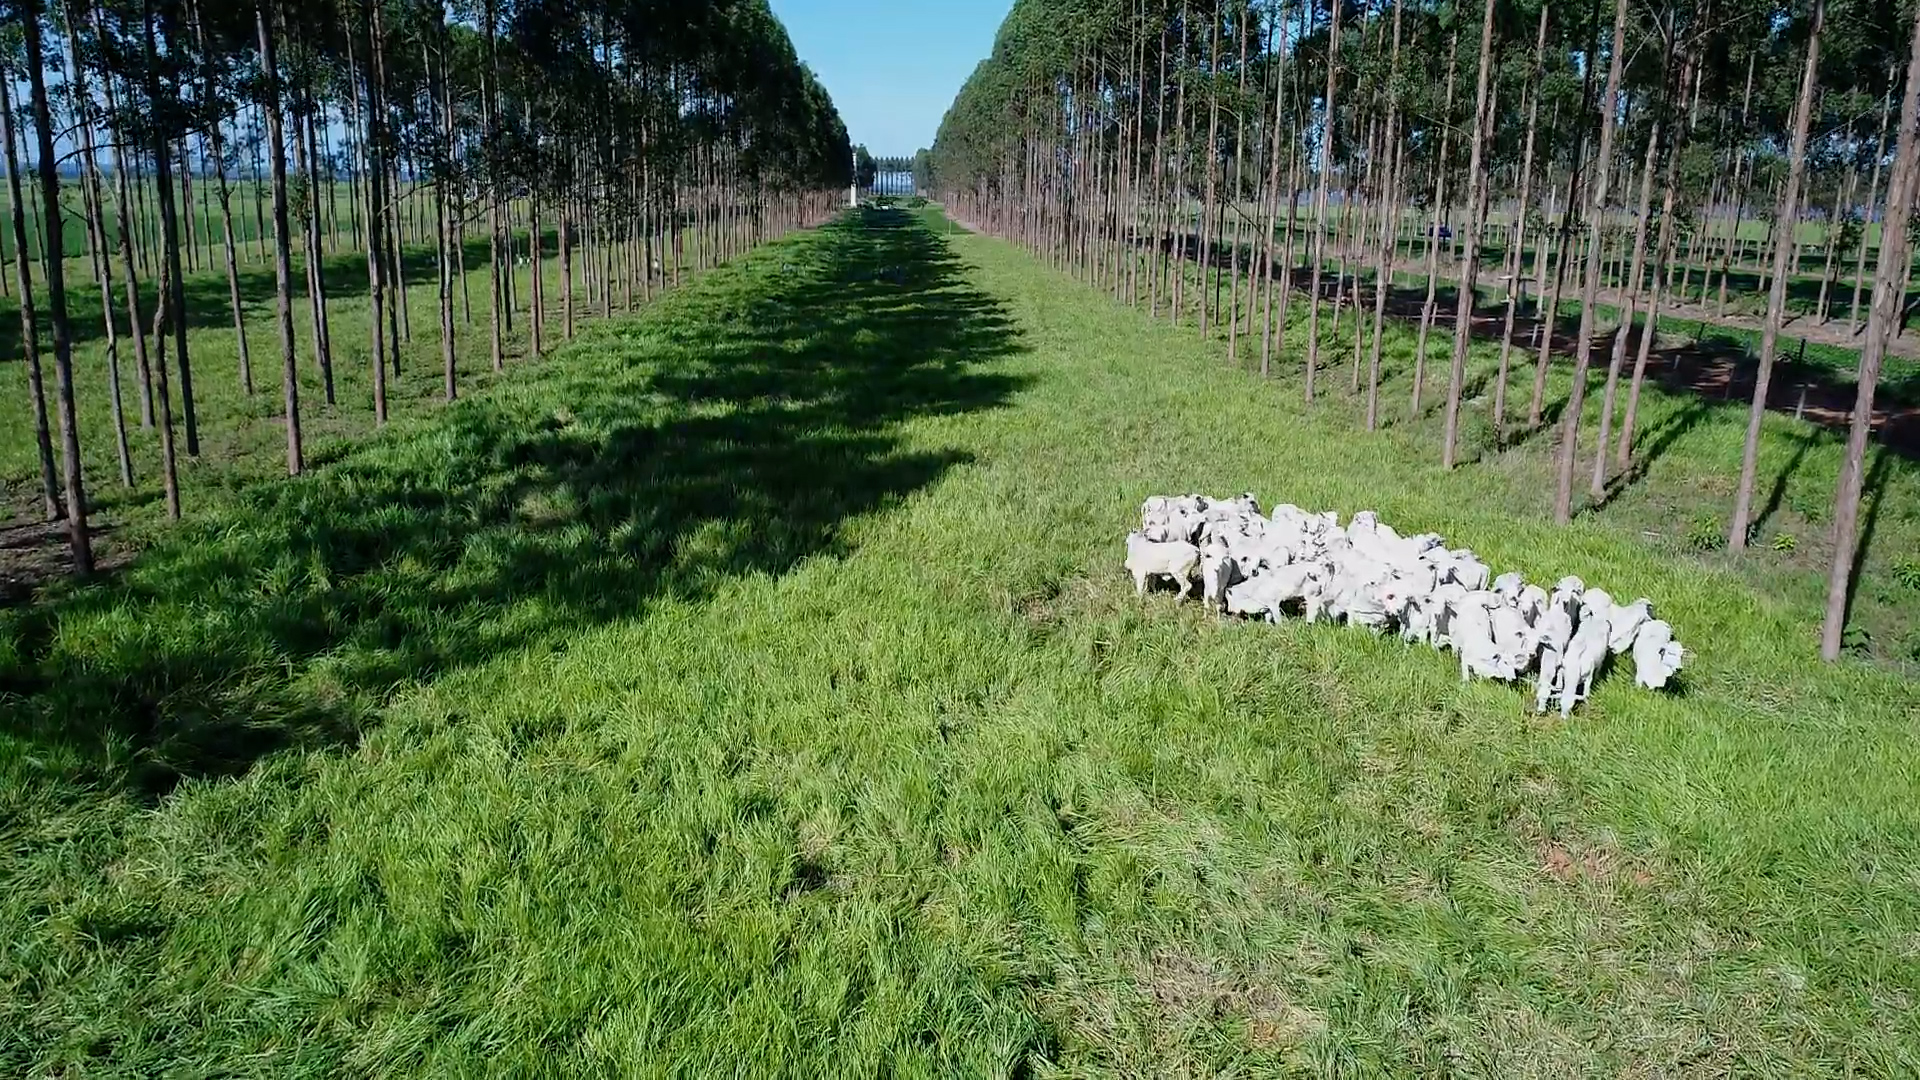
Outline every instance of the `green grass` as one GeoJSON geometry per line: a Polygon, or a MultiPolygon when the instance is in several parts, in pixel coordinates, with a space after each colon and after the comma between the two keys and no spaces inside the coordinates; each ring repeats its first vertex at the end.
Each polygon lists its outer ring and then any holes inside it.
{"type": "MultiPolygon", "coordinates": [[[[1920,788],[1914,683],[1879,666],[1813,660],[1816,565],[1758,552],[1746,562],[1682,554],[1682,529],[1738,447],[1739,420],[1713,404],[1656,395],[1648,410],[1649,472],[1602,512],[1553,529],[1541,440],[1491,452],[1479,403],[1467,427],[1482,462],[1441,473],[1429,417],[1359,434],[1337,369],[1322,404],[1303,412],[1295,373],[1264,385],[1186,330],[1147,322],[986,236],[935,237],[888,214],[786,240],[457,404],[348,447],[309,477],[223,486],[118,577],[0,612],[0,1070],[8,1073],[990,1075],[1909,1075],[1920,1067],[1920,788]],[[1369,508],[1540,578],[1574,571],[1623,595],[1653,595],[1696,655],[1677,694],[1647,695],[1615,673],[1570,724],[1528,716],[1524,689],[1461,683],[1447,658],[1341,627],[1227,625],[1161,597],[1140,604],[1118,566],[1118,542],[1147,492],[1250,489],[1312,507],[1369,508]]],[[[1762,476],[1788,475],[1786,499],[1832,482],[1830,443],[1787,420],[1771,423],[1762,476]]],[[[1880,464],[1877,552],[1912,539],[1913,474],[1880,464]]],[[[1403,401],[1406,334],[1395,334],[1393,402],[1403,401]]]]}
{"type": "MultiPolygon", "coordinates": [[[[191,259],[213,268],[223,268],[223,229],[216,178],[211,173],[190,178],[191,206],[181,202],[174,188],[183,246],[190,228],[194,242],[191,259]]],[[[271,187],[229,175],[229,198],[238,258],[271,259],[271,187]]],[[[62,180],[63,250],[70,259],[87,257],[84,197],[76,179],[62,180]]],[[[319,187],[323,230],[352,244],[354,217],[351,206],[351,184],[341,181],[319,187]]],[[[134,209],[128,220],[136,239],[156,236],[160,229],[156,187],[150,175],[143,179],[145,191],[133,191],[134,209]]],[[[43,258],[44,222],[36,187],[24,187],[29,252],[35,259],[43,258]]],[[[431,186],[407,182],[398,197],[403,213],[430,213],[431,186]]],[[[102,181],[107,193],[106,224],[110,243],[117,234],[118,199],[113,175],[103,171],[102,181]]],[[[290,177],[290,209],[298,226],[305,201],[306,185],[297,177],[290,177]]],[[[15,245],[9,216],[0,216],[0,256],[11,261],[15,245]]],[[[0,188],[0,205],[10,215],[10,206],[4,188],[0,188]]],[[[15,287],[9,274],[7,288],[15,287]]],[[[183,262],[190,259],[183,247],[183,262]]]]}
{"type": "MultiPolygon", "coordinates": [[[[201,461],[189,461],[180,441],[183,499],[191,513],[205,490],[284,474],[285,457],[275,278],[271,265],[243,265],[238,274],[248,328],[254,394],[242,394],[224,267],[185,278],[195,398],[204,446],[201,461]]],[[[124,311],[124,292],[117,279],[115,317],[135,488],[123,488],[118,475],[100,294],[83,259],[67,262],[70,314],[76,337],[75,373],[83,455],[90,498],[138,542],[147,526],[162,518],[158,430],[140,430],[137,374],[124,311]]],[[[328,408],[313,351],[303,258],[295,253],[293,318],[307,453],[326,461],[374,429],[365,256],[348,250],[324,257],[337,405],[328,408]]],[[[37,517],[39,483],[25,365],[17,363],[20,329],[16,298],[0,298],[0,404],[0,520],[37,517]]],[[[438,296],[432,248],[411,248],[406,261],[408,327],[415,333],[401,345],[401,374],[388,376],[389,410],[402,417],[431,411],[442,399],[438,296]]],[[[464,394],[491,384],[485,238],[468,238],[465,301],[458,281],[453,286],[460,389],[464,394]]],[[[555,237],[547,236],[541,270],[549,311],[543,347],[552,348],[565,333],[559,310],[560,278],[555,237]]],[[[531,269],[514,267],[516,307],[504,335],[509,357],[523,357],[531,346],[527,310],[531,269]]],[[[576,258],[576,320],[581,327],[602,312],[588,302],[580,258],[576,258]]],[[[42,351],[51,349],[43,282],[37,280],[42,351]]],[[[155,280],[142,277],[142,311],[150,321],[155,305],[155,280]]],[[[173,386],[176,441],[185,439],[177,372],[173,386]]],[[[616,286],[612,309],[621,313],[626,295],[616,286]]],[[[525,232],[516,235],[516,250],[524,250],[525,232]]]]}

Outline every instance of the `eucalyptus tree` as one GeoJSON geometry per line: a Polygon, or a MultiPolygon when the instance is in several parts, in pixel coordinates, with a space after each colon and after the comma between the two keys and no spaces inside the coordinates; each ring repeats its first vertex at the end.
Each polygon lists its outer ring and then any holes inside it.
{"type": "MultiPolygon", "coordinates": [[[[32,247],[27,229],[26,202],[23,193],[22,172],[16,149],[15,114],[10,92],[15,79],[11,64],[0,64],[0,140],[4,140],[10,211],[15,279],[18,295],[21,338],[27,364],[28,388],[35,424],[34,435],[37,449],[44,512],[48,521],[59,520],[63,513],[60,483],[56,475],[49,416],[44,385],[44,372],[40,357],[39,328],[32,277],[32,247]]],[[[23,23],[38,20],[32,11],[22,11],[23,23]]]]}
{"type": "Polygon", "coordinates": [[[77,158],[86,252],[101,293],[123,480],[133,482],[119,402],[116,277],[126,296],[125,324],[138,366],[142,423],[158,428],[167,512],[180,515],[168,347],[176,359],[188,454],[201,452],[188,328],[232,318],[241,394],[255,389],[238,263],[250,255],[236,230],[231,177],[251,159],[260,251],[274,262],[288,473],[305,469],[293,303],[304,270],[315,362],[328,405],[334,404],[326,258],[340,229],[335,161],[346,160],[346,224],[366,250],[374,417],[386,418],[386,386],[409,336],[405,247],[433,245],[446,397],[458,393],[452,281],[466,279],[460,241],[477,207],[490,219],[497,364],[504,363],[513,305],[525,299],[531,353],[543,349],[548,227],[558,215],[563,302],[572,332],[574,288],[583,285],[604,314],[680,279],[684,266],[708,268],[786,230],[823,220],[850,175],[850,142],[830,97],[800,61],[765,0],[602,0],[586,5],[500,0],[449,10],[437,0],[253,0],[65,0],[57,13],[42,0],[4,0],[24,57],[0,48],[0,118],[5,120],[15,265],[48,514],[67,517],[79,571],[87,568],[85,493],[79,466],[65,264],[50,258],[37,291],[31,256],[64,240],[59,153],[77,158]],[[66,478],[56,479],[41,344],[50,334],[66,478]],[[224,313],[187,309],[216,290],[188,286],[200,268],[223,273],[224,313]],[[44,240],[28,238],[27,166],[38,175],[44,240]],[[13,125],[25,115],[34,127],[28,162],[21,163],[13,125]],[[143,311],[141,275],[156,272],[157,304],[143,311]],[[110,156],[114,192],[102,180],[96,133],[110,156]],[[24,113],[7,100],[23,81],[31,88],[24,113]],[[259,196],[271,190],[271,242],[259,196]],[[514,264],[531,264],[528,285],[517,285],[514,264]],[[583,240],[590,259],[572,259],[583,240]]]}
{"type": "Polygon", "coordinates": [[[1588,372],[1601,267],[1601,238],[1598,231],[1607,205],[1613,137],[1616,129],[1625,49],[1628,0],[1616,0],[1608,61],[1607,87],[1600,106],[1602,123],[1589,218],[1585,268],[1582,277],[1581,314],[1575,344],[1572,384],[1565,410],[1559,450],[1554,515],[1556,523],[1564,525],[1570,521],[1573,477],[1578,455],[1578,440],[1588,372]]]}
{"type": "Polygon", "coordinates": [[[1920,6],[1914,8],[1904,82],[1873,291],[1857,377],[1857,392],[1833,512],[1833,560],[1829,574],[1827,603],[1823,622],[1821,652],[1824,659],[1836,661],[1842,652],[1856,553],[1858,515],[1865,478],[1866,449],[1874,417],[1874,399],[1886,351],[1898,327],[1903,296],[1911,270],[1910,225],[1916,192],[1920,192],[1920,100],[1920,6]]]}
{"type": "MultiPolygon", "coordinates": [[[[17,12],[23,29],[23,63],[30,86],[30,104],[47,251],[45,263],[49,323],[56,378],[57,410],[61,441],[61,471],[66,527],[74,572],[80,576],[92,573],[93,559],[81,463],[72,358],[73,338],[65,291],[64,236],[58,165],[55,153],[55,131],[46,83],[46,57],[42,45],[42,0],[16,0],[22,10],[17,12]]],[[[23,317],[31,317],[30,288],[22,256],[20,279],[23,317]]],[[[10,119],[3,125],[10,159],[12,155],[13,125],[10,119]]],[[[9,160],[9,175],[15,175],[15,164],[9,160]]],[[[15,186],[15,214],[20,212],[15,186]]]]}
{"type": "Polygon", "coordinates": [[[1777,217],[1778,226],[1767,311],[1763,325],[1760,354],[1734,508],[1729,525],[1728,547],[1734,551],[1744,550],[1748,540],[1762,423],[1768,406],[1768,394],[1784,310],[1787,284],[1797,267],[1795,232],[1799,217],[1799,198],[1819,65],[1820,40],[1825,14],[1825,0],[1814,0],[1805,51],[1804,72],[1795,106],[1788,172],[1783,185],[1777,217]]]}

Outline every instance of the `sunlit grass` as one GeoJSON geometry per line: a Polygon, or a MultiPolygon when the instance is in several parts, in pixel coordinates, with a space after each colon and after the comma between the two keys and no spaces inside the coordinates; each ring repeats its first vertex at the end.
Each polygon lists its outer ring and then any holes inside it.
{"type": "MultiPolygon", "coordinates": [[[[1767,551],[1740,565],[1683,555],[1670,505],[1709,509],[1739,447],[1732,414],[1662,395],[1648,406],[1649,472],[1605,511],[1553,529],[1543,438],[1496,451],[1477,394],[1468,427],[1475,465],[1442,473],[1430,418],[1405,421],[1407,337],[1394,337],[1388,431],[1359,433],[1343,367],[1324,372],[1321,404],[1303,410],[1293,362],[1267,385],[1193,334],[1117,308],[990,237],[936,237],[885,215],[782,242],[463,401],[349,448],[308,478],[254,485],[174,531],[121,577],[0,615],[0,1070],[298,1074],[1183,1075],[1904,1075],[1915,1067],[1920,813],[1915,684],[1876,666],[1814,660],[1815,567],[1767,551]],[[1361,509],[1471,545],[1496,565],[1653,596],[1696,654],[1677,693],[1654,696],[1611,677],[1571,723],[1529,716],[1523,689],[1460,682],[1448,658],[1342,627],[1228,625],[1162,597],[1140,603],[1118,566],[1119,540],[1148,492],[1251,490],[1314,508],[1361,509]]],[[[1781,418],[1762,475],[1790,474],[1785,501],[1831,483],[1834,447],[1781,418]]],[[[1911,540],[1912,472],[1892,464],[1874,547],[1911,540]]]]}

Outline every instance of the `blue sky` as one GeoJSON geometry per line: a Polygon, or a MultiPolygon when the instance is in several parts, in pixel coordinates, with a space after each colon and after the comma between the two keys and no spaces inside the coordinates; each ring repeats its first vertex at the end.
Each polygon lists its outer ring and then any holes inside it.
{"type": "Polygon", "coordinates": [[[874,155],[908,155],[931,144],[941,118],[964,80],[988,53],[999,25],[1013,0],[770,0],[773,10],[785,24],[801,59],[811,66],[833,98],[855,143],[865,143],[874,155]]]}

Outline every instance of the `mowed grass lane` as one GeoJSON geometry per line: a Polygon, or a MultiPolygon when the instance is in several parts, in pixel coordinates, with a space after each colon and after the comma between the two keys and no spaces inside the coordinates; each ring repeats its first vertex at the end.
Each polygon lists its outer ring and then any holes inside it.
{"type": "Polygon", "coordinates": [[[1521,463],[1439,472],[1424,438],[1357,435],[1342,407],[1304,416],[1289,382],[1264,388],[1180,331],[1148,324],[990,238],[933,236],[887,213],[787,240],[417,426],[384,435],[305,479],[258,486],[220,520],[186,525],[119,578],[30,611],[8,610],[0,679],[0,1068],[10,1071],[570,1075],[1456,1074],[1900,1075],[1920,1067],[1920,804],[1915,685],[1881,669],[1814,662],[1800,605],[1765,596],[1735,572],[1668,556],[1604,517],[1553,530],[1521,463]],[[1460,682],[1452,659],[1342,627],[1228,625],[1161,596],[1140,604],[1118,566],[1120,538],[1150,491],[1249,489],[1311,507],[1370,508],[1541,578],[1574,570],[1624,596],[1653,595],[1697,654],[1678,693],[1650,696],[1617,672],[1570,723],[1530,717],[1524,689],[1460,682]]]}

